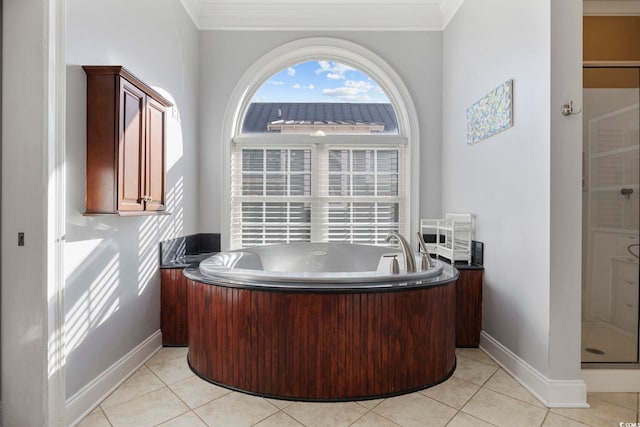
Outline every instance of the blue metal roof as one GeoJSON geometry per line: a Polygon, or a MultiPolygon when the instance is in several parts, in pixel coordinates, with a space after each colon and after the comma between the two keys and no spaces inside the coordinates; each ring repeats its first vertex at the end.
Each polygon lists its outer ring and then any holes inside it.
{"type": "Polygon", "coordinates": [[[384,124],[384,133],[398,134],[397,118],[391,104],[385,103],[252,103],[249,107],[243,125],[243,133],[250,133],[267,132],[267,127],[270,123],[280,120],[294,121],[343,122],[348,122],[368,124],[384,124]]]}

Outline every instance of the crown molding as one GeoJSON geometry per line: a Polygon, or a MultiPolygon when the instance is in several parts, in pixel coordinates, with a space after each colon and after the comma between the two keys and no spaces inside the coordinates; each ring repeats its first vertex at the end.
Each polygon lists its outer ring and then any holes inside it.
{"type": "Polygon", "coordinates": [[[636,16],[640,15],[640,0],[584,0],[583,5],[583,14],[586,16],[636,16]]]}
{"type": "Polygon", "coordinates": [[[464,0],[314,0],[306,1],[302,5],[300,0],[179,0],[199,30],[320,30],[353,31],[441,31],[457,11],[464,0]]]}
{"type": "Polygon", "coordinates": [[[451,20],[455,15],[465,0],[439,0],[441,12],[443,22],[442,29],[445,29],[451,20]]]}
{"type": "Polygon", "coordinates": [[[200,28],[199,23],[199,16],[202,3],[202,0],[180,0],[180,2],[187,13],[195,24],[197,28],[200,28]]]}

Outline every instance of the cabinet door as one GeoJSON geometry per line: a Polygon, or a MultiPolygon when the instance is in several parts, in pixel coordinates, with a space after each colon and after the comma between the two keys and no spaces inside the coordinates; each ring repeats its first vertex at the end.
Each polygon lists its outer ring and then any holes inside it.
{"type": "Polygon", "coordinates": [[[118,211],[140,211],[144,209],[143,201],[144,181],[144,147],[145,129],[144,116],[146,95],[124,79],[120,79],[120,100],[118,158],[118,211]]]}
{"type": "Polygon", "coordinates": [[[163,345],[168,346],[184,346],[188,345],[188,318],[187,295],[188,283],[182,269],[161,269],[161,328],[163,345]]]}
{"type": "Polygon", "coordinates": [[[146,191],[145,195],[149,197],[145,209],[149,211],[159,211],[165,209],[165,152],[166,112],[165,107],[149,97],[146,110],[147,116],[147,133],[146,156],[147,160],[146,169],[146,191]]]}

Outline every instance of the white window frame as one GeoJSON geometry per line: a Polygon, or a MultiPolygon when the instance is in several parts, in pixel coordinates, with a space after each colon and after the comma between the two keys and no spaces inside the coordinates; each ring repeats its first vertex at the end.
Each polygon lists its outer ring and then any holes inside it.
{"type": "MultiPolygon", "coordinates": [[[[401,221],[407,224],[405,237],[415,246],[415,235],[419,226],[419,185],[420,143],[418,119],[414,104],[409,91],[396,71],[379,56],[358,44],[339,39],[316,37],[302,39],[287,43],[270,51],[251,65],[239,80],[231,94],[224,117],[223,139],[228,141],[223,147],[223,194],[221,218],[221,244],[223,251],[230,248],[231,187],[230,164],[234,140],[256,137],[264,142],[263,138],[274,137],[280,138],[280,142],[274,145],[281,145],[283,135],[258,135],[250,136],[241,134],[242,125],[253,96],[266,80],[279,71],[291,65],[313,60],[324,59],[344,63],[360,70],[374,79],[388,96],[396,114],[398,122],[399,135],[378,135],[368,138],[369,143],[380,138],[393,137],[402,137],[406,143],[405,155],[407,160],[401,169],[407,171],[408,199],[407,208],[401,221]]],[[[328,135],[322,138],[332,138],[338,136],[328,135]]]]}
{"type": "MultiPolygon", "coordinates": [[[[230,216],[231,220],[230,231],[230,249],[236,249],[241,247],[240,233],[234,237],[234,231],[238,233],[237,227],[241,224],[241,203],[255,201],[260,202],[271,201],[276,202],[295,201],[311,203],[310,242],[324,241],[329,235],[329,224],[323,221],[328,214],[328,205],[331,201],[354,203],[362,202],[377,203],[398,203],[401,208],[398,224],[400,232],[407,235],[409,229],[404,211],[409,208],[406,203],[409,175],[406,170],[406,138],[399,135],[329,135],[320,137],[307,135],[273,134],[246,134],[233,138],[234,150],[233,148],[231,179],[232,187],[230,216]],[[311,168],[311,193],[307,196],[244,196],[239,193],[242,168],[235,164],[240,161],[240,150],[249,148],[264,149],[309,149],[312,155],[311,168]],[[328,152],[335,149],[354,150],[399,149],[398,194],[394,196],[336,196],[334,201],[328,193],[328,152]]],[[[288,240],[288,234],[282,241],[288,240]]],[[[373,226],[374,235],[377,227],[373,226]]],[[[377,244],[384,243],[378,240],[377,244]]]]}

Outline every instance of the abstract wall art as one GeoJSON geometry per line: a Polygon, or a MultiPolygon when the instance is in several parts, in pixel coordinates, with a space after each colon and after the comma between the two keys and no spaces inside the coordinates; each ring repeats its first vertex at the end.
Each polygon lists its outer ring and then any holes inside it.
{"type": "Polygon", "coordinates": [[[467,110],[467,144],[474,144],[489,137],[505,130],[513,126],[513,80],[511,79],[503,83],[469,107],[467,110]]]}

